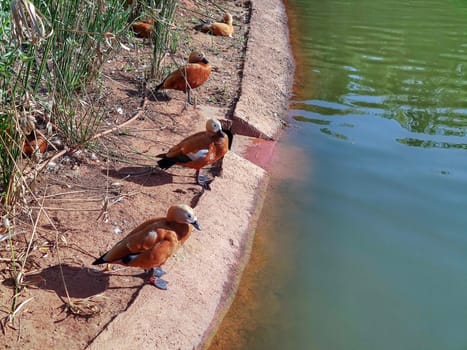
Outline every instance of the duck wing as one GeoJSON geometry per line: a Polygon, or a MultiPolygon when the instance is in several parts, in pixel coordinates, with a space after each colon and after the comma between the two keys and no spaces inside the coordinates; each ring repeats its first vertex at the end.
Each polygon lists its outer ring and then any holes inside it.
{"type": "Polygon", "coordinates": [[[170,158],[175,157],[182,155],[187,156],[190,158],[190,154],[196,154],[203,150],[208,150],[209,146],[212,142],[211,136],[207,132],[203,131],[192,135],[188,137],[183,140],[178,144],[172,147],[165,155],[165,156],[170,158]]]}
{"type": "Polygon", "coordinates": [[[107,252],[98,259],[92,263],[95,265],[113,262],[123,261],[124,257],[134,254],[139,254],[143,251],[150,249],[165,237],[167,229],[163,228],[167,226],[167,222],[165,218],[153,218],[141,224],[130,232],[128,235],[116,244],[107,252]]]}
{"type": "Polygon", "coordinates": [[[129,254],[122,259],[122,261],[125,265],[144,268],[150,268],[160,266],[173,254],[180,245],[178,240],[177,235],[174,231],[165,229],[157,229],[157,235],[158,237],[155,244],[150,245],[150,240],[143,242],[137,242],[133,248],[138,249],[140,253],[134,254],[129,254]],[[145,243],[149,243],[149,246],[146,246],[145,243]]]}

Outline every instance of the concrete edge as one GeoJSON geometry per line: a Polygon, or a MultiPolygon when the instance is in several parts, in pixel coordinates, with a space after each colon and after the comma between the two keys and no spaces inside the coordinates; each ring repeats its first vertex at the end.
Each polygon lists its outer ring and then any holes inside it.
{"type": "Polygon", "coordinates": [[[235,133],[247,136],[268,139],[277,139],[285,123],[284,116],[292,90],[295,67],[289,36],[287,17],[284,5],[281,0],[251,0],[251,8],[250,27],[244,63],[240,97],[233,114],[233,122],[232,129],[235,133]],[[259,65],[257,59],[251,59],[251,57],[265,57],[259,65]],[[263,98],[259,101],[249,96],[257,96],[258,92],[263,98]],[[269,28],[276,28],[275,33],[268,32],[269,28]],[[274,56],[274,60],[267,60],[274,56]]]}

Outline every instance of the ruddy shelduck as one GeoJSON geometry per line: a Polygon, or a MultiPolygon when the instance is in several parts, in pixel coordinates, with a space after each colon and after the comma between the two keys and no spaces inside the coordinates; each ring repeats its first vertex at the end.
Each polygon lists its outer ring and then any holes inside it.
{"type": "Polygon", "coordinates": [[[152,16],[144,18],[131,24],[132,29],[138,37],[143,38],[150,38],[152,34],[156,18],[157,18],[159,14],[159,10],[154,10],[152,14],[152,16]]]}
{"type": "Polygon", "coordinates": [[[206,121],[206,130],[194,134],[186,138],[176,145],[170,148],[168,152],[155,156],[161,158],[157,163],[161,169],[167,169],[174,165],[178,165],[189,168],[196,169],[196,182],[204,188],[209,189],[209,183],[206,176],[200,174],[201,168],[214,163],[225,155],[229,148],[230,142],[230,137],[222,130],[222,126],[219,120],[213,118],[206,121]]]}
{"type": "Polygon", "coordinates": [[[191,97],[191,90],[203,85],[209,78],[211,73],[211,67],[203,52],[193,51],[189,56],[188,63],[173,72],[169,75],[156,87],[155,92],[164,89],[170,89],[182,91],[187,93],[188,103],[193,104],[191,97]]]}
{"type": "Polygon", "coordinates": [[[138,226],[106,253],[92,263],[95,265],[109,263],[146,269],[150,269],[152,276],[149,282],[160,289],[167,289],[167,282],[159,277],[165,274],[161,267],[174,252],[190,237],[192,230],[192,226],[199,230],[201,230],[196,216],[193,209],[187,205],[181,204],[172,206],[168,209],[166,217],[159,217],[148,220],[138,226]]]}
{"type": "Polygon", "coordinates": [[[150,37],[153,30],[154,22],[153,20],[143,20],[141,21],[135,22],[131,24],[131,26],[136,35],[141,38],[148,38],[150,37]]]}
{"type": "Polygon", "coordinates": [[[226,36],[231,37],[234,31],[233,24],[233,19],[232,14],[226,13],[223,18],[223,22],[205,23],[196,26],[194,29],[200,31],[204,32],[209,33],[216,36],[226,36]]]}
{"type": "Polygon", "coordinates": [[[22,151],[26,156],[30,157],[37,154],[46,152],[47,146],[47,142],[43,136],[41,135],[37,135],[34,133],[32,133],[26,137],[23,143],[22,151]]]}

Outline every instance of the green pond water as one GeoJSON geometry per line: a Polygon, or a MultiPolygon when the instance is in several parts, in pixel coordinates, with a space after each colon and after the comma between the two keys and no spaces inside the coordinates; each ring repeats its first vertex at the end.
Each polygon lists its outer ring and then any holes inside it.
{"type": "MultiPolygon", "coordinates": [[[[252,289],[254,309],[235,331],[234,349],[389,350],[428,350],[467,349],[467,1],[331,0],[287,0],[296,53],[300,57],[296,83],[289,114],[291,125],[283,142],[283,147],[299,147],[305,155],[296,168],[289,168],[288,172],[300,171],[305,178],[275,179],[262,216],[261,239],[264,258],[261,266],[254,270],[254,282],[240,287],[252,289]]],[[[235,315],[249,305],[234,303],[230,313],[235,315]]]]}

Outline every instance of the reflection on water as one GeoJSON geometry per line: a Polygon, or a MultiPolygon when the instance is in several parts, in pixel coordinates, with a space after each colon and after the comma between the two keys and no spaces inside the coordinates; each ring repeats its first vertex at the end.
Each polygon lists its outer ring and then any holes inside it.
{"type": "Polygon", "coordinates": [[[465,143],[440,142],[439,141],[427,140],[417,139],[413,138],[409,138],[399,139],[398,137],[397,141],[403,144],[410,145],[408,146],[425,147],[450,148],[465,149],[467,149],[467,144],[465,143]]]}
{"type": "MultiPolygon", "coordinates": [[[[465,136],[467,121],[467,44],[464,39],[467,33],[465,3],[460,1],[395,1],[391,7],[387,5],[388,1],[330,1],[322,2],[307,0],[301,1],[288,1],[290,7],[301,8],[298,19],[301,30],[306,33],[300,49],[306,57],[307,63],[293,109],[309,112],[296,117],[316,119],[320,116],[339,116],[354,115],[373,116],[396,120],[405,129],[410,132],[411,136],[396,138],[406,145],[424,147],[445,147],[463,148],[463,144],[449,139],[439,139],[438,136],[465,136]],[[427,141],[416,134],[432,135],[427,141]],[[310,100],[312,90],[320,99],[310,100]]],[[[347,140],[344,134],[334,131],[332,127],[321,129],[325,133],[347,140]]]]}
{"type": "Polygon", "coordinates": [[[224,338],[219,349],[391,350],[395,349],[414,350],[467,349],[467,151],[467,79],[467,2],[463,0],[424,1],[380,0],[286,0],[292,25],[291,32],[299,63],[295,93],[290,110],[292,128],[282,143],[295,145],[305,150],[308,159],[300,159],[301,170],[277,165],[289,172],[307,172],[306,180],[277,179],[262,216],[267,225],[261,226],[253,263],[241,287],[242,291],[248,291],[249,299],[236,299],[227,328],[234,336],[224,338]]]}

